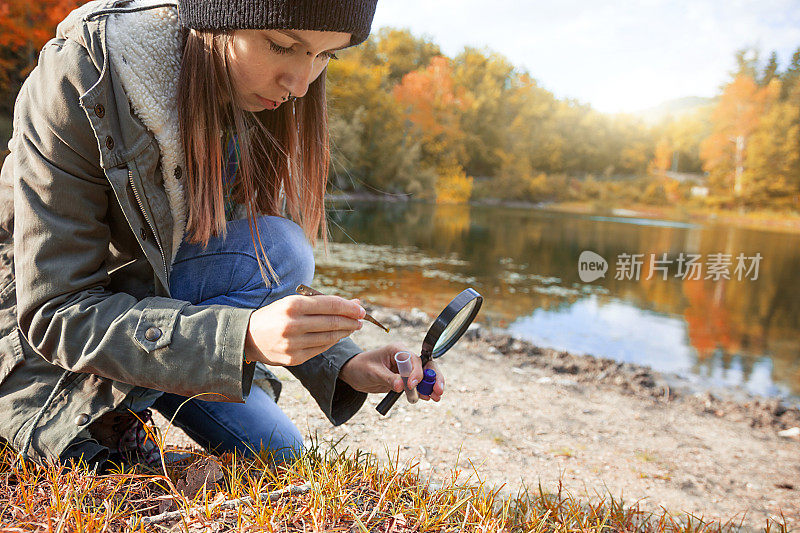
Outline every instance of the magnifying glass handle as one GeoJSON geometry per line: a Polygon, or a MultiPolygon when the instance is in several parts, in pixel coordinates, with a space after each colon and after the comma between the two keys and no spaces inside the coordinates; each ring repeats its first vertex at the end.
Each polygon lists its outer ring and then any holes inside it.
{"type": "Polygon", "coordinates": [[[396,402],[400,398],[402,394],[394,391],[390,391],[378,405],[376,409],[380,414],[385,416],[389,410],[396,402]]]}

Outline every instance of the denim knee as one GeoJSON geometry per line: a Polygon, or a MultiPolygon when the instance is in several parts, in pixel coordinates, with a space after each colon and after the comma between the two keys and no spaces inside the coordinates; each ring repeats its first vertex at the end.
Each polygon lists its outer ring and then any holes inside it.
{"type": "Polygon", "coordinates": [[[197,244],[183,243],[175,260],[170,283],[173,297],[200,304],[223,304],[241,307],[258,307],[293,293],[298,284],[310,284],[314,273],[313,251],[301,228],[295,223],[282,217],[262,216],[257,219],[261,247],[255,247],[248,219],[228,222],[226,236],[212,238],[207,247],[197,244]],[[264,252],[278,280],[268,275],[269,287],[264,282],[257,258],[261,259],[262,266],[266,267],[264,252]]]}
{"type": "Polygon", "coordinates": [[[278,276],[278,283],[272,287],[271,298],[276,300],[293,293],[298,284],[311,284],[315,269],[315,263],[312,248],[301,227],[293,221],[282,217],[270,216],[263,216],[258,219],[258,227],[262,243],[267,251],[267,256],[273,269],[278,276]]]}
{"type": "Polygon", "coordinates": [[[286,461],[295,459],[304,452],[303,438],[298,429],[270,396],[257,387],[253,387],[245,403],[212,402],[165,393],[152,406],[168,419],[172,419],[176,425],[185,431],[189,436],[206,449],[219,453],[236,451],[248,455],[265,449],[278,459],[286,461]]]}

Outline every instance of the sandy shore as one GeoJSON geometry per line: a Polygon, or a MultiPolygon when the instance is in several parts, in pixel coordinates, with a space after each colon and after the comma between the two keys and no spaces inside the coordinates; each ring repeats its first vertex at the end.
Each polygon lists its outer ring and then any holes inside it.
{"type": "MultiPolygon", "coordinates": [[[[513,495],[524,486],[556,492],[559,480],[572,495],[594,499],[609,492],[629,504],[639,501],[644,508],[658,512],[662,507],[673,513],[688,512],[705,519],[742,521],[746,530],[763,528],[766,520],[783,514],[790,529],[800,526],[800,439],[778,436],[781,430],[800,426],[800,411],[772,399],[722,399],[708,392],[695,392],[675,377],[663,375],[643,367],[537,347],[504,333],[477,327],[438,363],[447,380],[446,395],[440,403],[421,402],[412,406],[401,399],[385,418],[374,409],[382,395],[371,395],[363,409],[346,425],[332,428],[303,387],[284,368],[277,371],[285,386],[279,403],[302,431],[323,441],[340,441],[339,448],[362,449],[412,465],[418,462],[421,472],[436,481],[459,469],[463,480],[470,475],[513,495]]],[[[417,351],[431,319],[422,313],[368,308],[377,318],[393,329],[389,335],[369,323],[352,337],[364,348],[374,348],[396,340],[417,351]]]]}

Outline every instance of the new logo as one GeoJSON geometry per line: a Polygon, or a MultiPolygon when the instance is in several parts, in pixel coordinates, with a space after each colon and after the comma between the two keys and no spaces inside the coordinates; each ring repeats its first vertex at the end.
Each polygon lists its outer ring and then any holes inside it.
{"type": "Polygon", "coordinates": [[[595,252],[586,250],[580,254],[578,264],[578,271],[580,279],[585,283],[589,283],[594,281],[601,277],[605,277],[605,274],[608,270],[608,263],[604,258],[595,252]]]}

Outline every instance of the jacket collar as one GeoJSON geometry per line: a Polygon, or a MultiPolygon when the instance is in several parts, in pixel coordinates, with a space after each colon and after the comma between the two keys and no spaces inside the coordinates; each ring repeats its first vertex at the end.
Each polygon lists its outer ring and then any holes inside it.
{"type": "Polygon", "coordinates": [[[178,21],[177,4],[165,6],[163,1],[151,0],[136,0],[125,5],[124,14],[110,14],[106,23],[106,40],[109,63],[122,85],[134,111],[143,124],[153,133],[161,151],[161,172],[173,220],[172,251],[173,259],[179,248],[184,235],[186,220],[186,209],[183,186],[176,176],[177,168],[184,165],[184,153],[181,141],[177,109],[177,87],[182,51],[182,46],[178,21]]]}

